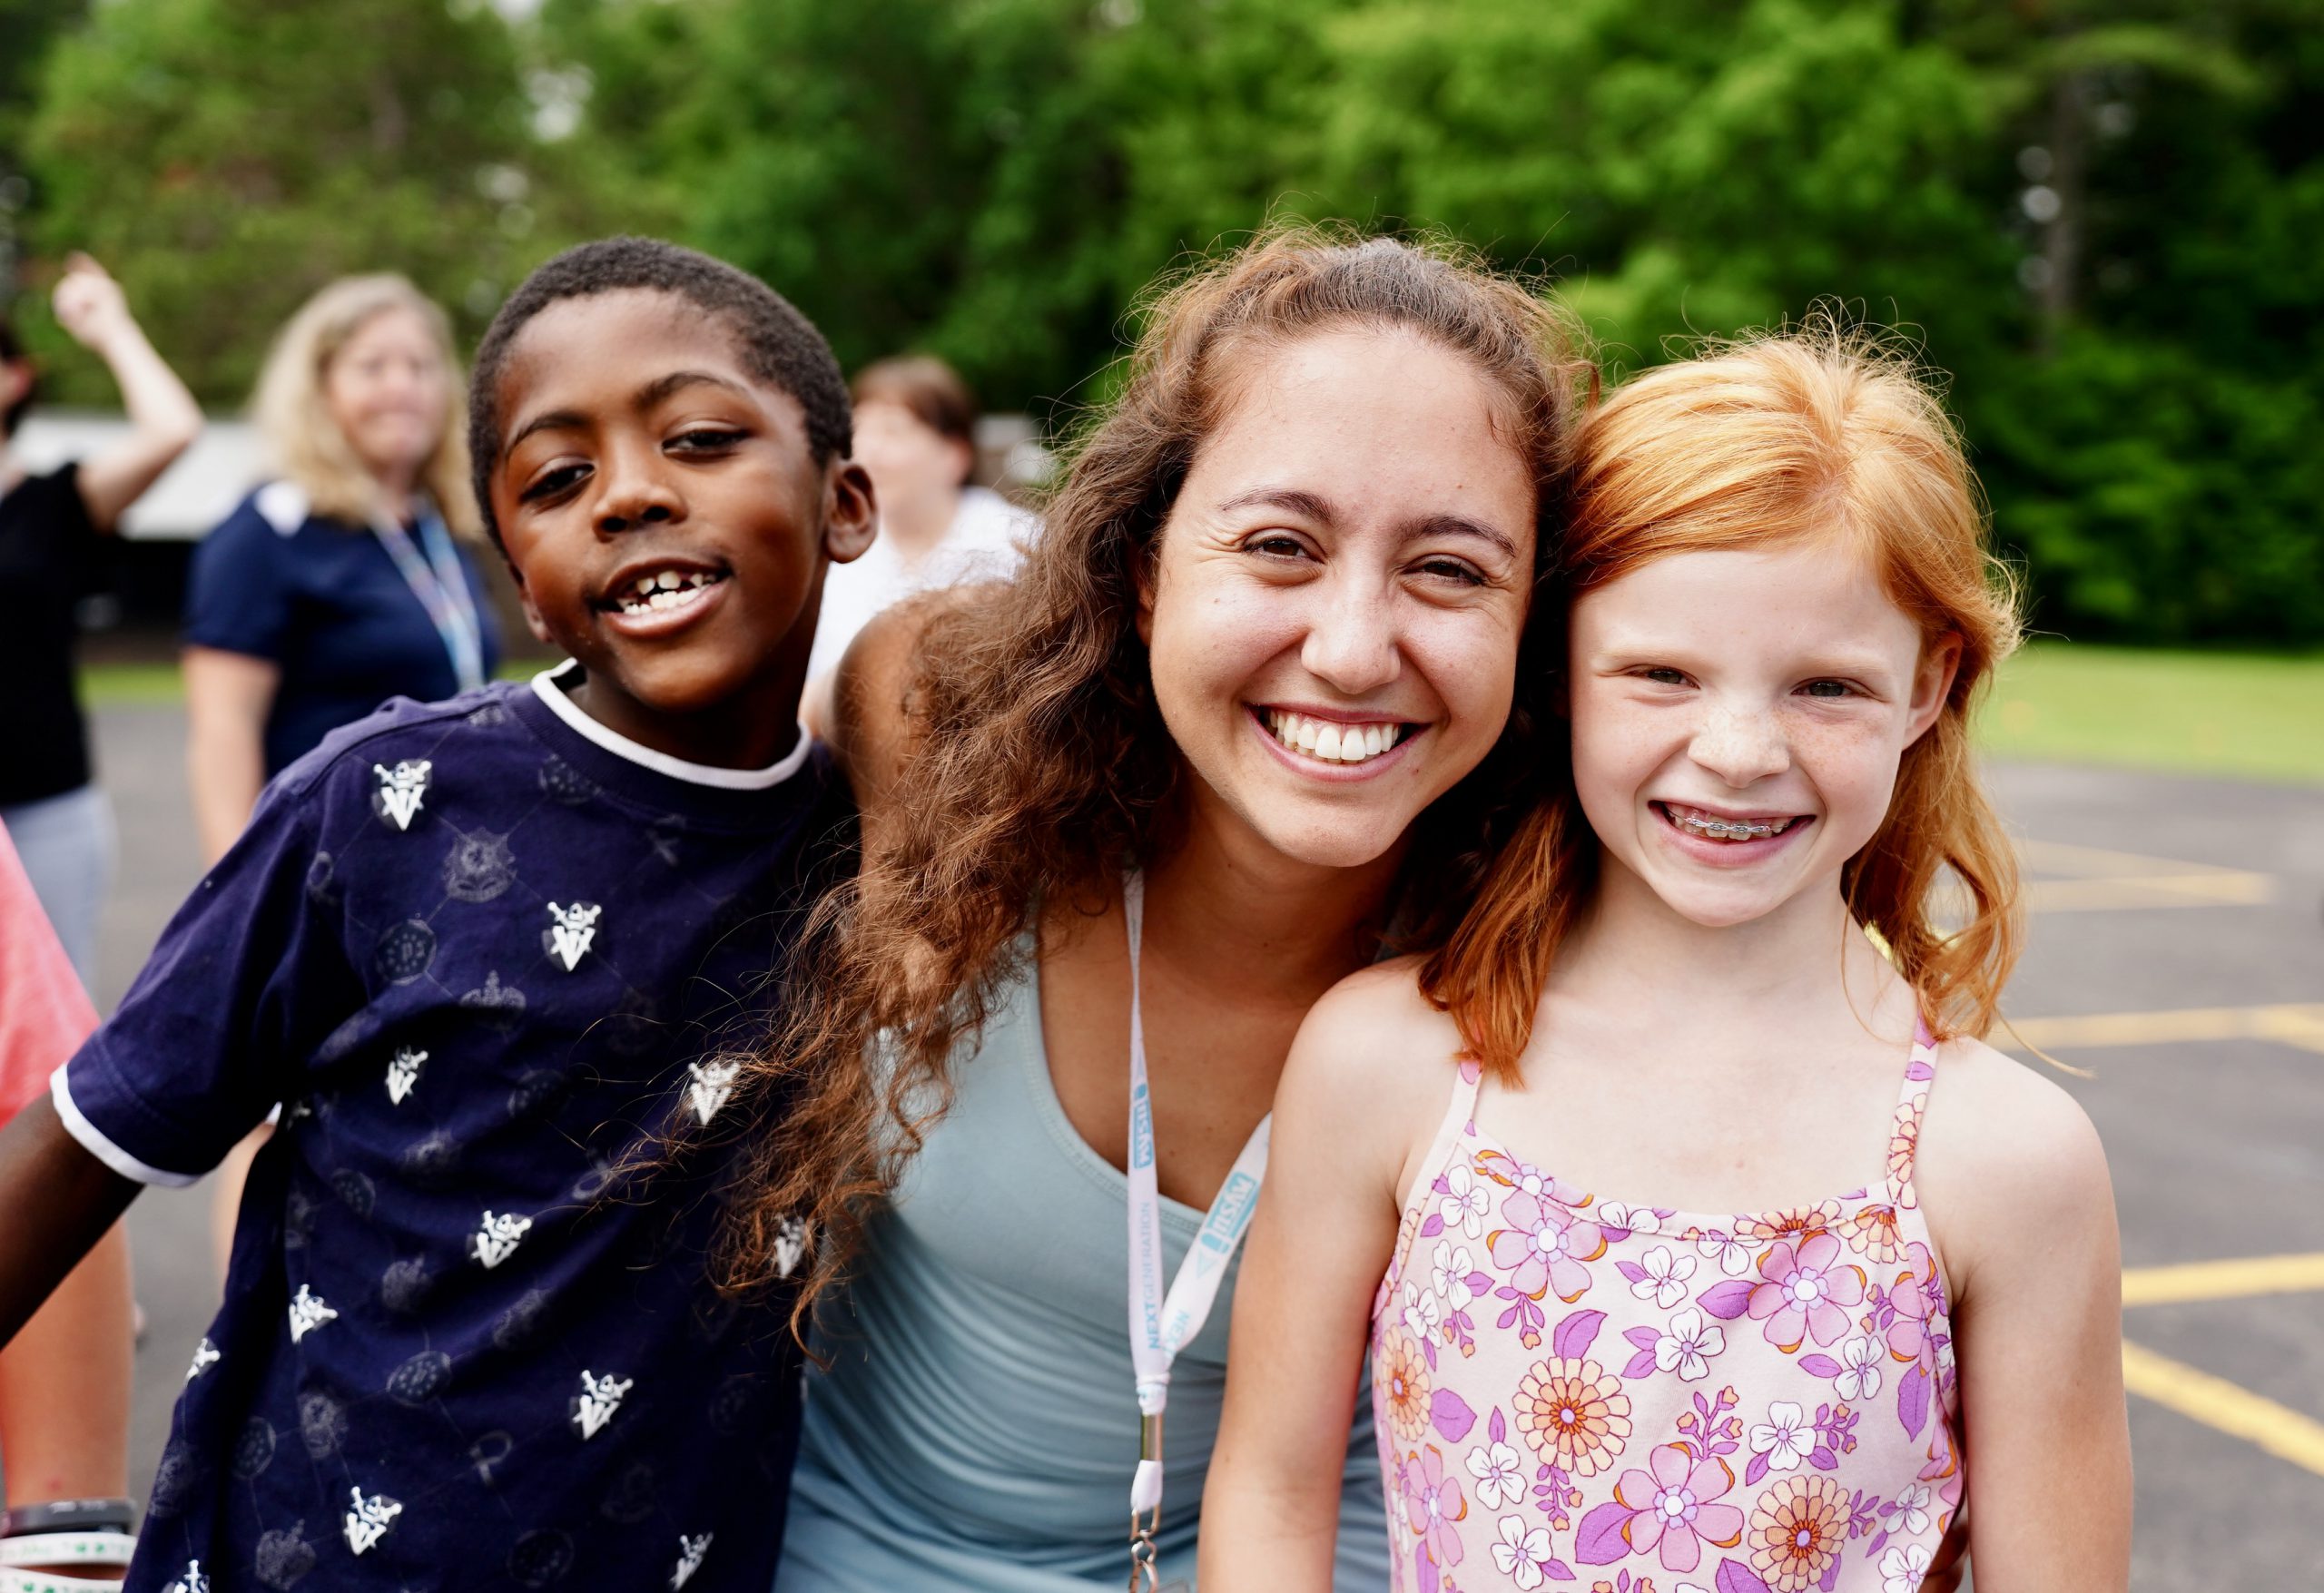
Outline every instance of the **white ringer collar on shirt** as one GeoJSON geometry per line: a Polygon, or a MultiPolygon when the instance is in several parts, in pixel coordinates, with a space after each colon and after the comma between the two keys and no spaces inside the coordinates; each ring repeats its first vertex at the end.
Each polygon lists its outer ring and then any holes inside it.
{"type": "Polygon", "coordinates": [[[619,758],[673,779],[705,786],[739,791],[766,790],[783,782],[804,766],[811,751],[811,734],[802,722],[793,749],[780,761],[764,768],[742,770],[700,764],[655,751],[622,735],[588,715],[560,686],[558,678],[581,670],[576,661],[570,660],[536,675],[530,683],[534,693],[564,723],[590,742],[619,758]]]}

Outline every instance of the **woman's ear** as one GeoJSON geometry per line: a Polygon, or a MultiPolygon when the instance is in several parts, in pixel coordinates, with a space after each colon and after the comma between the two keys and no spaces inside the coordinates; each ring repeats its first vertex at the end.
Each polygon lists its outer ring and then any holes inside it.
{"type": "Polygon", "coordinates": [[[1933,725],[1947,702],[1960,664],[1964,640],[1956,633],[1947,633],[1924,644],[1915,676],[1910,708],[1907,745],[1918,741],[1933,725]]]}
{"type": "Polygon", "coordinates": [[[862,465],[851,460],[835,462],[827,472],[823,504],[822,550],[833,563],[850,563],[861,557],[872,546],[877,534],[878,516],[872,479],[862,465]]]}

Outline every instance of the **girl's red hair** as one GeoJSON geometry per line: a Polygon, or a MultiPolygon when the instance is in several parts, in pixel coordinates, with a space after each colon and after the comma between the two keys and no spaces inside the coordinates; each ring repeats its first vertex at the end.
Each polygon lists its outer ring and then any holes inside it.
{"type": "MultiPolygon", "coordinates": [[[[1986,547],[1984,504],[1955,431],[1926,375],[1876,336],[1823,315],[1798,329],[1746,337],[1635,378],[1588,414],[1578,438],[1575,516],[1565,545],[1564,584],[1569,603],[1669,554],[1771,547],[1812,539],[1865,561],[1928,641],[1958,637],[1960,664],[1935,724],[1905,752],[1889,812],[1872,841],[1844,867],[1842,887],[1856,919],[1882,939],[1938,1037],[1986,1033],[2022,942],[2015,854],[1974,772],[1970,733],[1971,704],[2021,634],[2014,582],[1986,547]],[[1948,930],[1935,920],[1933,895],[1948,870],[1965,898],[1965,922],[1948,930]]],[[[1546,770],[1545,794],[1512,836],[1456,931],[1422,967],[1422,990],[1453,1018],[1470,1054],[1498,1079],[1514,1085],[1550,967],[1594,891],[1599,856],[1561,750],[1546,770]]]]}

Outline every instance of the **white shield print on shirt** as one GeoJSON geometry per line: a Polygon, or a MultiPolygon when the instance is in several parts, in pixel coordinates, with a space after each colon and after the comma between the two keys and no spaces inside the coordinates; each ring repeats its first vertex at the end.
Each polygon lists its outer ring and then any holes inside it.
{"type": "Polygon", "coordinates": [[[673,1589],[682,1588],[699,1568],[714,1535],[706,1531],[699,1535],[680,1534],[681,1554],[673,1573],[669,1586],[673,1589]]]}
{"type": "Polygon", "coordinates": [[[497,1215],[488,1209],[482,1214],[480,1228],[471,1240],[471,1248],[478,1260],[487,1269],[496,1268],[514,1254],[533,1223],[530,1218],[512,1214],[497,1215]]]}
{"type": "Polygon", "coordinates": [[[583,956],[589,952],[602,909],[598,904],[576,901],[569,908],[561,908],[556,901],[547,904],[554,923],[545,937],[550,953],[560,960],[567,972],[573,971],[583,956]]]}
{"type": "Polygon", "coordinates": [[[701,1124],[707,1125],[730,1098],[741,1068],[740,1061],[688,1064],[691,1079],[688,1091],[690,1104],[701,1124]]]}
{"type": "Polygon", "coordinates": [[[290,1341],[295,1344],[309,1333],[338,1317],[339,1313],[320,1296],[312,1294],[309,1286],[302,1283],[289,1306],[290,1341]]]}
{"type": "Polygon", "coordinates": [[[599,1378],[585,1369],[581,1374],[583,1391],[573,1402],[572,1419],[578,1425],[583,1441],[594,1438],[612,1419],[634,1384],[634,1379],[621,1379],[610,1373],[599,1378]]]}
{"type": "Polygon", "coordinates": [[[385,1084],[392,1104],[400,1105],[409,1096],[429,1055],[427,1051],[403,1047],[399,1049],[388,1067],[385,1084]]]}
{"type": "Polygon", "coordinates": [[[778,1276],[784,1279],[791,1277],[805,1254],[807,1239],[807,1225],[803,1218],[795,1214],[787,1214],[779,1221],[774,1239],[774,1260],[778,1276]]]}
{"type": "Polygon", "coordinates": [[[406,831],[421,808],[424,794],[430,782],[432,764],[428,760],[399,762],[392,770],[375,762],[373,771],[381,783],[374,800],[375,809],[399,831],[406,831]]]}
{"type": "Polygon", "coordinates": [[[350,1488],[353,1507],[344,1518],[344,1530],[351,1552],[359,1556],[376,1546],[403,1509],[401,1503],[381,1495],[365,1496],[359,1488],[350,1488]]]}
{"type": "Polygon", "coordinates": [[[206,1335],[197,1343],[184,1381],[191,1382],[223,1357],[206,1335]]]}

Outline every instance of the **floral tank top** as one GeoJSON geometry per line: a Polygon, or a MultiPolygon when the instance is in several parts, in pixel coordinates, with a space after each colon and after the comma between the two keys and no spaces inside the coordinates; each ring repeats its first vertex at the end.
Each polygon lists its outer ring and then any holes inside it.
{"type": "Polygon", "coordinates": [[[1571,1588],[1581,1593],[1915,1593],[1964,1499],[1947,1291],[1913,1185],[1915,1147],[1937,1051],[1924,1026],[1913,1045],[1880,1182],[1816,1205],[1757,1214],[1700,1214],[1593,1199],[1478,1133],[1479,1070],[1463,1064],[1373,1310],[1373,1386],[1398,1593],[1571,1588]]]}

